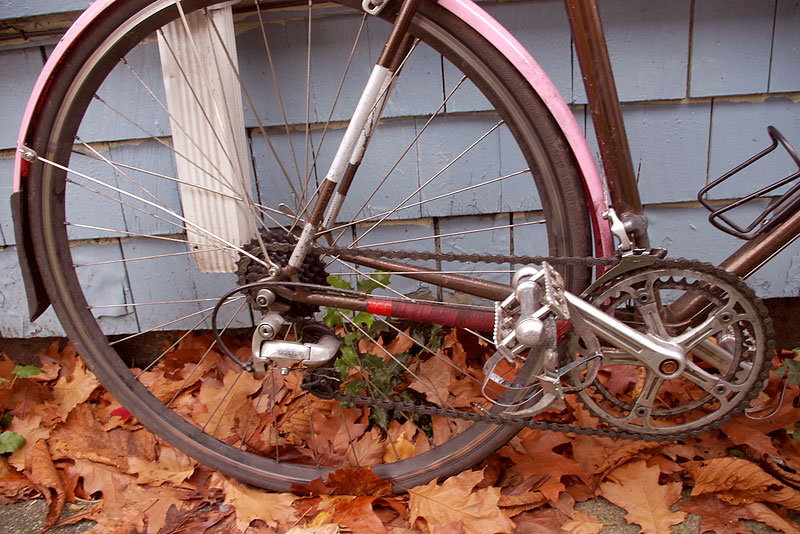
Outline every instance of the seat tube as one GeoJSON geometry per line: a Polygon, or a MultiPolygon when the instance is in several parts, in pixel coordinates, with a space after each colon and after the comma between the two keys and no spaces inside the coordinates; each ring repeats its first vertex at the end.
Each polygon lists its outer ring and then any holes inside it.
{"type": "Polygon", "coordinates": [[[630,150],[627,138],[603,29],[595,0],[564,0],[572,32],[573,39],[584,83],[613,208],[624,222],[631,221],[637,247],[649,246],[643,215],[643,210],[634,172],[630,150]]]}

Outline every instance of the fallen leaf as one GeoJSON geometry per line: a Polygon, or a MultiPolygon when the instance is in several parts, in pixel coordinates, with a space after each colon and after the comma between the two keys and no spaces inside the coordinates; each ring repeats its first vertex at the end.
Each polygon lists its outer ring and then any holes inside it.
{"type": "Polygon", "coordinates": [[[137,475],[137,483],[159,486],[165,483],[169,483],[175,486],[179,485],[193,473],[195,468],[195,462],[185,455],[166,445],[162,445],[159,456],[157,461],[151,461],[138,457],[130,457],[129,462],[129,473],[137,475]]]}
{"type": "Polygon", "coordinates": [[[798,524],[791,519],[780,514],[765,504],[756,502],[745,505],[745,509],[751,514],[752,519],[763,522],[772,528],[786,534],[800,534],[800,528],[798,528],[798,524]]]}
{"type": "Polygon", "coordinates": [[[515,525],[502,511],[498,505],[500,490],[492,487],[474,490],[475,486],[483,479],[483,471],[465,471],[444,481],[441,485],[435,480],[426,485],[409,489],[409,520],[412,526],[421,519],[427,523],[429,529],[438,526],[446,526],[462,520],[466,534],[484,534],[509,533],[513,531],[515,525]]]}
{"type": "Polygon", "coordinates": [[[574,517],[562,524],[560,528],[575,534],[598,534],[605,525],[596,517],[578,510],[574,510],[574,517]]]}
{"type": "Polygon", "coordinates": [[[44,530],[49,530],[56,522],[60,516],[65,503],[65,493],[62,480],[55,467],[45,440],[39,440],[32,447],[31,464],[28,474],[29,479],[34,483],[45,498],[48,505],[48,511],[46,515],[44,530]]]}
{"type": "Polygon", "coordinates": [[[694,480],[693,496],[708,493],[714,493],[722,500],[736,505],[752,503],[758,501],[765,501],[776,504],[792,510],[800,510],[800,493],[784,484],[764,471],[757,465],[747,460],[730,457],[687,463],[687,471],[694,480]]]}
{"type": "Polygon", "coordinates": [[[562,451],[557,452],[553,449],[572,443],[572,438],[560,433],[525,429],[506,446],[500,450],[500,455],[512,460],[524,477],[530,478],[539,475],[547,475],[547,479],[541,485],[536,488],[552,502],[556,502],[560,493],[564,491],[566,487],[560,477],[567,475],[581,475],[582,471],[578,463],[562,451]]]}
{"type": "Polygon", "coordinates": [[[386,450],[383,459],[385,463],[392,463],[410,458],[415,455],[416,448],[412,442],[407,439],[404,431],[396,440],[386,445],[386,450]]]}
{"type": "Polygon", "coordinates": [[[250,489],[219,475],[215,475],[214,486],[222,487],[225,497],[224,502],[231,505],[236,511],[236,523],[238,528],[243,531],[247,529],[251,522],[258,519],[273,527],[279,524],[288,524],[296,519],[292,503],[298,498],[293,495],[285,493],[270,493],[264,490],[250,489]]]}
{"type": "Polygon", "coordinates": [[[658,482],[660,471],[657,467],[647,467],[646,462],[642,460],[637,460],[617,468],[609,474],[609,481],[599,484],[602,495],[611,502],[623,508],[628,512],[625,517],[628,522],[639,524],[644,534],[667,534],[672,531],[667,527],[683,522],[686,512],[673,512],[669,509],[680,497],[682,484],[678,483],[669,483],[661,486],[658,482]]]}
{"type": "Polygon", "coordinates": [[[342,497],[337,500],[334,511],[334,521],[338,524],[346,527],[354,534],[386,534],[386,529],[382,522],[373,511],[373,502],[377,497],[361,496],[355,497],[342,497]]]}
{"type": "Polygon", "coordinates": [[[391,483],[376,476],[372,470],[368,467],[354,469],[340,469],[333,472],[328,475],[325,485],[332,489],[332,494],[360,496],[360,495],[378,497],[392,495],[392,488],[391,483]]]}
{"type": "Polygon", "coordinates": [[[719,500],[713,493],[690,498],[679,506],[682,511],[700,516],[700,527],[699,534],[702,534],[709,531],[713,531],[717,534],[749,534],[750,530],[740,523],[740,519],[752,519],[751,515],[742,507],[731,505],[719,500]]]}
{"type": "Polygon", "coordinates": [[[55,458],[78,458],[117,467],[123,471],[128,471],[130,461],[137,458],[143,461],[156,461],[156,438],[149,432],[131,431],[121,428],[105,431],[98,419],[93,404],[85,403],[75,407],[67,418],[66,422],[55,429],[48,440],[55,458]]]}
{"type": "Polygon", "coordinates": [[[82,360],[78,359],[73,372],[67,376],[62,376],[53,387],[54,400],[56,404],[55,412],[62,421],[66,421],[69,414],[77,405],[87,400],[94,391],[100,384],[94,374],[87,370],[85,364],[82,360]]]}

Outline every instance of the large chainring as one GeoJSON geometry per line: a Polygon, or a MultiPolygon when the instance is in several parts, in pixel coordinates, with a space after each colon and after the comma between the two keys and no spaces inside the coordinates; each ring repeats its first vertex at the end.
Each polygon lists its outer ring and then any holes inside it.
{"type": "MultiPolygon", "coordinates": [[[[686,367],[677,377],[664,378],[632,355],[603,342],[603,356],[597,378],[578,392],[579,399],[593,414],[612,427],[655,439],[700,434],[718,426],[742,411],[753,397],[764,387],[770,364],[771,332],[764,307],[747,286],[731,276],[723,276],[709,265],[694,262],[684,266],[653,266],[623,274],[597,289],[587,300],[599,308],[638,330],[678,344],[685,353],[686,367]],[[685,317],[675,317],[675,311],[680,303],[693,302],[692,313],[684,313],[685,317]]],[[[569,354],[581,354],[580,344],[573,338],[569,354]]],[[[579,383],[582,377],[572,374],[572,383],[579,383]]]]}

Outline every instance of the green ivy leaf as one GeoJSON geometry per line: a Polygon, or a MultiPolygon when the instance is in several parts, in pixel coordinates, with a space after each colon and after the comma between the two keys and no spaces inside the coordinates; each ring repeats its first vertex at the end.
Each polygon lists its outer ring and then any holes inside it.
{"type": "Polygon", "coordinates": [[[366,312],[360,312],[352,319],[355,323],[360,325],[366,329],[366,330],[370,330],[374,322],[375,318],[373,315],[366,312]]]}
{"type": "Polygon", "coordinates": [[[326,313],[323,319],[323,323],[330,328],[332,328],[336,325],[342,322],[339,309],[335,308],[325,307],[326,313]]]}
{"type": "Polygon", "coordinates": [[[780,377],[787,373],[787,380],[789,384],[800,384],[800,361],[787,359],[780,368],[776,370],[776,375],[780,377]]]}
{"type": "Polygon", "coordinates": [[[390,274],[378,271],[371,273],[366,277],[358,281],[357,286],[358,291],[370,294],[376,289],[384,287],[389,285],[390,274]]]}
{"type": "Polygon", "coordinates": [[[10,372],[20,378],[29,378],[41,374],[42,370],[37,367],[33,365],[29,365],[23,366],[18,365],[10,372]]]}
{"type": "Polygon", "coordinates": [[[0,432],[0,454],[5,453],[13,452],[22,448],[26,444],[26,439],[21,435],[15,432],[9,431],[0,432]]]}
{"type": "Polygon", "coordinates": [[[12,421],[12,415],[10,411],[7,411],[3,413],[2,417],[0,417],[0,427],[2,428],[6,428],[10,426],[12,421]]]}
{"type": "Polygon", "coordinates": [[[351,284],[339,276],[334,276],[332,275],[327,277],[328,284],[335,288],[341,289],[352,290],[353,288],[351,284]]]}

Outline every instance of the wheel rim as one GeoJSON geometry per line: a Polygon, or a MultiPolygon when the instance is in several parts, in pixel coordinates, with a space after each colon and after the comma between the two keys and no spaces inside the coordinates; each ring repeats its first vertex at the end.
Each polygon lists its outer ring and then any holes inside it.
{"type": "MultiPolygon", "coordinates": [[[[137,261],[144,262],[154,254],[145,254],[81,263],[81,254],[99,250],[107,240],[113,242],[125,253],[136,248],[130,243],[142,239],[171,243],[171,231],[157,228],[146,238],[139,232],[123,231],[110,225],[106,227],[84,223],[82,218],[73,211],[69,190],[65,199],[59,195],[43,197],[40,209],[44,240],[40,247],[51,266],[50,289],[58,295],[56,306],[68,332],[108,388],[143,421],[156,426],[157,433],[215,467],[256,484],[280,489],[318,477],[321,471],[314,467],[302,467],[280,462],[276,469],[275,462],[225,446],[211,436],[196,429],[191,418],[188,422],[171,410],[164,410],[161,401],[152,396],[105,341],[106,335],[93,318],[100,314],[100,321],[113,332],[118,326],[114,318],[130,314],[117,315],[113,305],[109,314],[98,310],[109,309],[106,303],[89,302],[91,283],[80,271],[86,269],[103,270],[99,265],[130,265],[137,261]],[[59,231],[59,218],[64,211],[70,227],[63,232],[59,231]],[[69,239],[87,241],[69,249],[69,239]],[[85,289],[76,294],[82,280],[85,289]],[[92,230],[100,234],[90,237],[92,230]]],[[[477,460],[514,433],[510,429],[484,426],[475,426],[427,454],[419,455],[410,460],[376,468],[377,473],[393,480],[402,489],[454,469],[463,468],[463,463],[477,460]]],[[[70,162],[71,173],[67,188],[86,192],[90,187],[101,188],[105,186],[87,179],[92,174],[77,175],[78,166],[70,162]]],[[[549,248],[556,253],[576,253],[575,247],[565,248],[567,231],[554,227],[549,248]]],[[[107,162],[101,150],[103,143],[89,141],[79,145],[89,157],[88,165],[107,162]]],[[[63,174],[48,166],[44,171],[42,190],[47,191],[62,187],[63,174]]],[[[147,199],[141,191],[134,200],[138,206],[127,206],[117,199],[110,201],[119,211],[133,213],[147,199]]],[[[146,318],[143,305],[137,301],[136,321],[138,330],[147,330],[154,325],[142,326],[146,318]]],[[[496,227],[527,230],[539,225],[513,226],[513,214],[496,227]]],[[[416,29],[422,33],[440,31],[424,18],[416,29]]],[[[453,224],[452,215],[433,217],[434,225],[453,224]]],[[[440,46],[452,46],[455,40],[450,34],[439,35],[440,46]]],[[[56,120],[56,130],[68,132],[70,127],[62,125],[68,118],[65,114],[56,120]]],[[[111,144],[111,151],[120,156],[128,147],[125,143],[111,144]]],[[[125,188],[117,186],[95,197],[107,199],[109,191],[120,196],[125,188]]],[[[154,326],[168,330],[188,325],[160,322],[154,326]]],[[[159,219],[161,212],[153,220],[174,231],[175,222],[167,223],[159,219]]],[[[556,179],[551,168],[548,176],[535,178],[553,183],[556,179]]],[[[63,147],[56,147],[54,159],[65,158],[63,147]]],[[[104,220],[104,213],[99,207],[94,220],[104,220]]],[[[178,257],[179,251],[171,251],[160,258],[178,257]]],[[[192,321],[203,314],[192,312],[186,317],[192,321]]],[[[232,314],[233,320],[246,322],[237,313],[232,314]]],[[[553,209],[565,210],[564,206],[555,201],[553,209]]],[[[129,309],[124,300],[115,307],[129,309]]],[[[114,172],[123,169],[115,159],[114,172]]],[[[534,152],[545,148],[532,143],[534,152]]],[[[393,228],[403,224],[393,221],[393,228]]],[[[246,305],[239,309],[249,313],[246,305]]],[[[434,194],[431,203],[439,201],[434,194]]],[[[80,108],[79,97],[74,98],[80,108]]],[[[416,219],[409,225],[413,229],[416,219]]]]}

